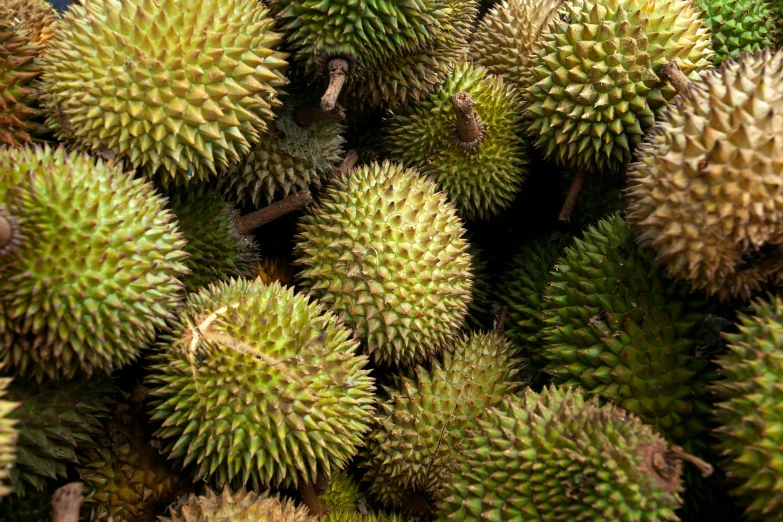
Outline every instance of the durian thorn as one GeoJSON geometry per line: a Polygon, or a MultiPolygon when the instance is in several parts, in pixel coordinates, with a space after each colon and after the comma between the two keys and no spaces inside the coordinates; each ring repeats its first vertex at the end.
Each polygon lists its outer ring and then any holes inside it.
{"type": "Polygon", "coordinates": [[[566,222],[570,222],[570,218],[584,187],[588,177],[588,171],[581,169],[576,172],[571,184],[567,195],[559,215],[559,221],[566,222]]]}
{"type": "Polygon", "coordinates": [[[54,491],[51,501],[51,518],[52,522],[78,522],[81,504],[84,498],[82,494],[84,485],[80,482],[72,482],[61,487],[54,491]]]}
{"type": "Polygon", "coordinates": [[[331,176],[331,179],[337,179],[343,177],[353,169],[358,159],[358,155],[355,150],[351,149],[347,153],[340,166],[334,169],[331,176]]]}
{"type": "Polygon", "coordinates": [[[295,120],[299,125],[304,126],[310,125],[317,122],[324,121],[341,121],[345,119],[346,115],[345,108],[338,104],[331,110],[325,110],[322,108],[314,108],[314,107],[298,110],[295,116],[295,120]]]}
{"type": "Polygon", "coordinates": [[[301,482],[297,489],[300,499],[314,517],[319,518],[325,514],[324,510],[319,504],[314,486],[309,483],[301,482]]]}
{"type": "Polygon", "coordinates": [[[10,220],[6,217],[0,214],[0,251],[7,246],[11,242],[13,233],[13,229],[10,220]]]}
{"type": "Polygon", "coordinates": [[[679,95],[686,91],[691,87],[692,83],[682,71],[677,62],[669,62],[661,68],[661,76],[672,85],[672,86],[679,95]]]}
{"type": "Polygon", "coordinates": [[[342,58],[333,58],[327,63],[327,68],[329,75],[329,85],[321,100],[321,109],[325,111],[332,111],[337,105],[337,101],[346,80],[350,65],[348,61],[342,58]]]}
{"type": "Polygon", "coordinates": [[[484,126],[480,121],[473,108],[474,103],[470,94],[466,92],[459,92],[452,96],[451,100],[456,116],[456,132],[457,144],[464,148],[471,149],[475,149],[481,142],[485,135],[485,130],[484,126]]]}
{"type": "Polygon", "coordinates": [[[314,201],[309,190],[304,190],[291,195],[282,200],[245,215],[236,217],[235,219],[236,229],[239,234],[244,235],[289,213],[299,209],[314,201]]]}
{"type": "Polygon", "coordinates": [[[708,477],[713,473],[714,469],[712,465],[705,461],[693,455],[686,453],[680,446],[672,446],[668,451],[668,456],[691,464],[697,467],[701,473],[703,477],[708,477]]]}
{"type": "Polygon", "coordinates": [[[494,332],[500,335],[503,335],[506,318],[507,316],[508,306],[504,305],[497,311],[495,321],[495,325],[494,332]]]}

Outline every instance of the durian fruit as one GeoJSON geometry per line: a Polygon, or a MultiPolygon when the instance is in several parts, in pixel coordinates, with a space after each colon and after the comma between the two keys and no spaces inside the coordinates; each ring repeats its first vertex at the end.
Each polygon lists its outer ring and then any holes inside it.
{"type": "Polygon", "coordinates": [[[388,400],[383,404],[375,428],[366,439],[363,465],[366,469],[365,480],[370,483],[370,493],[389,508],[405,510],[416,516],[424,516],[433,508],[441,490],[450,480],[451,466],[457,452],[468,431],[474,427],[475,421],[489,406],[496,405],[504,396],[517,390],[521,385],[516,379],[517,363],[513,358],[515,348],[507,339],[495,333],[475,333],[457,340],[445,351],[443,364],[434,362],[431,371],[418,366],[414,379],[401,376],[396,387],[386,390],[388,400]]]}
{"type": "Polygon", "coordinates": [[[172,508],[169,517],[159,517],[160,522],[314,522],[319,519],[310,515],[308,510],[304,505],[297,506],[289,499],[275,495],[271,496],[269,491],[259,493],[242,489],[233,492],[225,485],[220,495],[210,489],[203,495],[190,494],[187,498],[182,499],[178,506],[172,508]]]}
{"type": "Polygon", "coordinates": [[[47,0],[0,0],[0,18],[7,20],[13,19],[22,23],[26,30],[31,31],[31,41],[46,44],[52,37],[57,28],[59,17],[57,12],[47,0]]]}
{"type": "Polygon", "coordinates": [[[739,332],[725,335],[729,343],[729,350],[717,360],[723,379],[713,384],[712,389],[719,398],[715,412],[720,427],[717,431],[720,443],[719,447],[725,459],[724,468],[734,487],[733,492],[744,506],[747,520],[783,521],[783,438],[780,428],[783,418],[783,401],[780,396],[783,385],[783,301],[778,297],[769,296],[767,300],[752,303],[749,314],[739,314],[739,332]]]}
{"type": "Polygon", "coordinates": [[[0,519],[4,522],[51,522],[51,500],[54,489],[52,486],[42,491],[35,491],[22,498],[16,495],[9,495],[0,499],[0,519]]]}
{"type": "Polygon", "coordinates": [[[530,56],[538,39],[550,20],[557,15],[558,10],[562,7],[564,0],[504,0],[494,6],[482,17],[473,36],[470,46],[470,53],[474,63],[485,67],[491,74],[501,77],[508,83],[522,89],[523,85],[522,80],[530,64],[530,56]]]}
{"type": "Polygon", "coordinates": [[[165,200],[156,193],[152,184],[123,171],[120,165],[102,162],[83,155],[67,155],[62,148],[0,149],[0,213],[5,205],[11,225],[11,240],[0,252],[0,358],[19,376],[68,380],[77,374],[107,373],[135,359],[141,349],[154,339],[156,329],[165,329],[185,291],[179,279],[186,274],[184,244],[172,213],[164,208],[165,200]]]}
{"type": "MultiPolygon", "coordinates": [[[[622,191],[625,185],[626,179],[624,174],[607,174],[596,177],[584,186],[578,202],[570,216],[570,223],[581,230],[611,215],[624,210],[625,204],[622,191]]],[[[566,171],[559,176],[560,186],[563,196],[567,196],[574,178],[574,173],[566,171]]]]}
{"type": "Polygon", "coordinates": [[[72,142],[78,149],[119,155],[147,175],[159,172],[159,181],[164,185],[204,180],[237,162],[264,138],[277,106],[279,90],[285,83],[286,55],[277,51],[282,36],[272,31],[274,23],[267,8],[255,0],[102,0],[71,4],[42,60],[43,100],[49,117],[46,121],[60,139],[72,142]]]}
{"type": "Polygon", "coordinates": [[[343,126],[334,121],[316,121],[307,125],[300,125],[289,112],[282,112],[270,126],[270,131],[240,162],[231,166],[226,173],[218,177],[218,181],[229,197],[244,205],[250,204],[260,207],[298,191],[321,186],[341,160],[344,140],[341,135],[343,126]]]}
{"type": "Polygon", "coordinates": [[[637,160],[628,170],[628,220],[640,230],[639,243],[654,252],[656,261],[665,267],[670,276],[689,282],[693,288],[724,300],[733,297],[748,299],[767,284],[779,282],[783,268],[783,225],[778,216],[783,205],[781,156],[783,152],[783,50],[776,53],[766,50],[760,53],[742,55],[738,61],[726,60],[720,69],[693,83],[662,116],[638,150],[637,160]]]}
{"type": "Polygon", "coordinates": [[[332,476],[325,492],[317,496],[318,504],[322,507],[325,512],[340,511],[354,511],[358,509],[358,504],[361,494],[359,483],[344,471],[340,471],[332,476]]]}
{"type": "MultiPolygon", "coordinates": [[[[16,422],[12,416],[13,411],[18,407],[18,404],[4,399],[6,390],[12,379],[0,378],[0,497],[4,497],[12,491],[8,486],[8,480],[9,470],[15,461],[16,453],[16,445],[18,434],[15,426],[16,422]]],[[[3,364],[0,364],[0,369],[2,369],[3,364]]]]}
{"type": "Polygon", "coordinates": [[[712,41],[715,54],[715,65],[719,64],[728,57],[736,58],[743,52],[755,52],[760,51],[765,47],[776,47],[777,34],[775,16],[770,0],[700,0],[695,4],[703,11],[704,16],[712,31],[712,41]]]}
{"type": "Polygon", "coordinates": [[[465,441],[451,481],[447,483],[439,510],[439,521],[516,521],[529,520],[602,522],[629,521],[678,521],[674,511],[681,502],[681,450],[669,446],[664,439],[636,417],[611,404],[600,406],[596,399],[586,401],[578,390],[550,387],[538,394],[529,389],[520,397],[505,399],[500,405],[488,409],[486,417],[478,421],[479,426],[465,441]]]}
{"type": "Polygon", "coordinates": [[[409,519],[403,517],[397,514],[388,514],[381,512],[367,510],[366,512],[356,511],[334,511],[327,513],[319,519],[322,522],[405,522],[409,519]]]}
{"type": "Polygon", "coordinates": [[[674,88],[660,78],[660,67],[676,59],[685,74],[694,79],[704,70],[710,67],[714,56],[709,29],[690,0],[575,0],[564,5],[562,12],[552,19],[536,44],[531,62],[523,81],[527,95],[528,133],[547,159],[553,159],[560,165],[586,171],[620,171],[626,166],[636,145],[653,125],[655,113],[676,95],[674,88]]]}
{"type": "Polygon", "coordinates": [[[464,63],[456,67],[440,87],[430,97],[413,107],[409,114],[394,115],[388,123],[385,145],[390,160],[402,162],[406,167],[418,169],[435,182],[446,193],[465,219],[487,219],[510,205],[526,177],[527,155],[519,134],[522,129],[522,100],[512,86],[489,74],[483,68],[464,63]],[[466,117],[473,125],[467,129],[462,123],[466,117]]]}
{"type": "Polygon", "coordinates": [[[118,390],[108,379],[84,380],[60,384],[48,382],[41,384],[16,380],[7,390],[7,397],[20,405],[10,416],[17,421],[18,439],[16,449],[16,462],[9,472],[10,483],[18,497],[24,497],[34,491],[46,491],[57,480],[66,479],[70,466],[82,463],[86,451],[93,449],[97,444],[97,437],[104,433],[104,422],[108,417],[114,403],[113,397],[118,390]]]}
{"type": "Polygon", "coordinates": [[[330,184],[314,211],[302,218],[297,237],[295,264],[303,268],[296,277],[303,289],[340,317],[363,344],[375,363],[409,365],[432,356],[462,328],[473,286],[472,261],[464,235],[465,231],[454,207],[433,183],[414,170],[386,161],[358,167],[330,184]]]}
{"type": "Polygon", "coordinates": [[[328,476],[342,468],[356,452],[370,426],[374,407],[373,380],[364,368],[368,358],[355,354],[358,344],[335,316],[276,282],[267,286],[259,279],[218,283],[189,296],[172,334],[166,338],[155,357],[150,378],[153,420],[163,422],[156,434],[165,453],[185,466],[192,464],[196,478],[208,480],[220,487],[232,481],[235,485],[296,485],[301,482],[313,483],[318,475],[328,476]]]}
{"type": "Polygon", "coordinates": [[[250,277],[259,258],[258,247],[252,235],[238,233],[235,220],[236,212],[233,205],[227,201],[222,194],[205,184],[175,188],[167,192],[169,199],[168,207],[173,211],[177,218],[179,228],[187,242],[184,249],[190,256],[185,260],[185,264],[190,270],[190,274],[182,280],[188,292],[194,292],[212,282],[239,277],[250,277]]]}
{"type": "Polygon", "coordinates": [[[279,281],[282,286],[292,286],[294,281],[294,273],[292,268],[288,262],[281,258],[275,258],[263,257],[254,267],[254,276],[261,279],[264,284],[268,285],[275,281],[279,281]]]}

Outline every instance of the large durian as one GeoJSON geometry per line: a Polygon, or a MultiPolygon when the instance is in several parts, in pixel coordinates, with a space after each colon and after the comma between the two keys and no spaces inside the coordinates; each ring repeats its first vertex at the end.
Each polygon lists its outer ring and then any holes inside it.
{"type": "Polygon", "coordinates": [[[165,200],[156,193],[152,184],[123,171],[120,166],[80,155],[67,155],[62,148],[48,149],[0,149],[0,225],[8,223],[10,232],[0,246],[0,358],[18,375],[67,380],[78,374],[109,372],[137,358],[139,351],[154,339],[156,329],[165,329],[185,291],[179,278],[186,274],[184,244],[172,213],[164,208],[165,200]]]}
{"type": "Polygon", "coordinates": [[[691,84],[664,113],[637,152],[637,160],[628,170],[628,220],[640,229],[639,243],[653,252],[657,263],[665,266],[669,275],[689,282],[692,287],[723,299],[734,297],[746,299],[769,283],[779,283],[783,269],[783,222],[779,219],[783,206],[783,87],[783,50],[776,53],[766,50],[760,53],[742,55],[738,61],[726,60],[720,69],[691,84]]]}
{"type": "Polygon", "coordinates": [[[415,171],[390,162],[360,166],[330,185],[315,210],[302,218],[296,246],[296,264],[303,268],[296,276],[302,287],[346,322],[376,362],[409,365],[433,355],[462,328],[471,294],[473,279],[469,243],[463,238],[465,231],[454,207],[433,183],[415,171]]]}
{"type": "Polygon", "coordinates": [[[527,155],[519,134],[522,129],[522,100],[512,86],[487,73],[486,69],[463,63],[455,68],[435,93],[412,108],[409,114],[398,114],[389,119],[385,144],[389,160],[402,162],[406,167],[418,169],[438,184],[465,219],[487,219],[510,206],[526,177],[527,155]],[[465,117],[473,118],[471,133],[461,124],[465,117]]]}
{"type": "MultiPolygon", "coordinates": [[[[7,495],[12,491],[8,486],[8,472],[15,460],[18,433],[15,427],[16,421],[12,418],[12,414],[19,404],[4,399],[6,389],[11,381],[11,379],[5,378],[0,378],[0,497],[7,495]]],[[[0,363],[0,370],[4,366],[0,363]]]]}
{"type": "Polygon", "coordinates": [[[770,1],[764,0],[699,0],[694,4],[701,9],[707,22],[711,26],[713,47],[715,54],[715,63],[719,64],[728,57],[736,58],[743,52],[755,52],[760,51],[765,47],[775,47],[775,43],[778,38],[774,11],[770,1]]]}
{"type": "Polygon", "coordinates": [[[82,150],[121,155],[135,168],[141,167],[146,174],[160,172],[159,180],[165,185],[205,179],[243,158],[265,136],[277,105],[279,89],[287,83],[283,74],[286,55],[277,51],[282,37],[273,31],[273,21],[265,5],[255,0],[100,0],[70,5],[42,60],[43,100],[49,115],[47,122],[61,139],[69,141],[82,150]]]}
{"type": "Polygon", "coordinates": [[[239,486],[314,483],[318,475],[328,476],[341,468],[356,452],[370,426],[374,407],[373,380],[364,368],[368,358],[355,354],[359,344],[350,338],[350,332],[330,312],[322,312],[320,306],[276,282],[267,286],[258,279],[218,283],[189,296],[174,330],[157,352],[150,377],[153,419],[164,422],[155,435],[161,439],[163,451],[186,466],[192,463],[195,476],[221,486],[232,482],[239,486]]]}
{"type": "Polygon", "coordinates": [[[187,498],[183,498],[176,507],[171,508],[170,517],[159,517],[160,522],[316,522],[317,518],[310,515],[307,509],[304,505],[296,506],[293,501],[277,496],[271,496],[268,491],[260,493],[252,491],[240,490],[232,492],[226,485],[220,495],[208,488],[205,495],[190,494],[187,498]]]}
{"type": "Polygon", "coordinates": [[[530,120],[528,131],[546,157],[561,165],[587,171],[621,171],[629,161],[634,147],[653,125],[655,112],[675,96],[676,91],[660,77],[660,68],[669,61],[678,60],[685,74],[695,79],[700,72],[710,67],[714,56],[711,46],[711,34],[700,13],[690,0],[574,0],[565,5],[561,13],[552,19],[538,41],[524,82],[528,103],[526,113],[530,120]]]}

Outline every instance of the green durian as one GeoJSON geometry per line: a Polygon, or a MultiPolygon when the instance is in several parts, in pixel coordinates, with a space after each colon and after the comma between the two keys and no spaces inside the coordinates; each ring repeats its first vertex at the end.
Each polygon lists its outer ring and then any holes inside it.
{"type": "Polygon", "coordinates": [[[409,114],[394,115],[388,122],[385,144],[389,160],[402,162],[406,167],[418,169],[435,182],[446,193],[465,219],[486,219],[509,207],[526,177],[527,155],[519,134],[522,129],[522,100],[512,86],[489,74],[483,68],[464,63],[455,68],[436,92],[412,108],[409,114]],[[473,142],[462,141],[457,123],[457,110],[454,106],[458,93],[467,93],[471,101],[471,110],[477,120],[478,136],[473,142]]]}
{"type": "Polygon", "coordinates": [[[11,224],[10,242],[0,251],[0,359],[19,376],[68,380],[78,373],[88,376],[103,372],[107,373],[137,358],[139,351],[154,339],[157,330],[165,329],[185,291],[179,279],[189,272],[183,263],[187,255],[173,215],[164,206],[165,200],[156,193],[152,184],[123,171],[122,166],[46,147],[37,149],[0,149],[0,220],[11,224]]]}
{"type": "Polygon", "coordinates": [[[83,150],[120,156],[147,175],[159,172],[158,181],[165,186],[203,180],[236,163],[264,138],[274,117],[273,107],[279,105],[278,94],[287,81],[284,75],[287,55],[278,51],[282,35],[273,31],[274,22],[267,8],[255,0],[101,0],[72,4],[66,12],[41,61],[44,103],[49,117],[46,123],[56,131],[57,137],[83,150]]]}
{"type": "Polygon", "coordinates": [[[368,511],[366,514],[358,511],[338,511],[329,512],[320,518],[320,522],[406,522],[408,519],[396,514],[388,514],[380,512],[376,512],[368,511]]]}
{"type": "Polygon", "coordinates": [[[764,0],[699,0],[694,4],[702,10],[705,18],[712,31],[712,41],[715,54],[715,65],[719,64],[728,57],[736,58],[743,52],[755,52],[760,51],[765,47],[776,47],[777,34],[775,15],[771,2],[764,0]]]}
{"type": "Polygon", "coordinates": [[[277,495],[273,496],[267,491],[259,493],[242,489],[233,492],[225,485],[220,495],[210,489],[203,495],[191,494],[180,501],[178,506],[172,508],[168,517],[159,517],[160,522],[314,522],[319,519],[310,515],[308,510],[304,505],[296,506],[293,501],[277,495]]]}
{"type": "Polygon", "coordinates": [[[163,423],[156,433],[166,454],[186,466],[192,463],[195,477],[222,486],[232,482],[236,485],[295,485],[301,482],[314,483],[317,476],[339,471],[356,452],[370,426],[374,404],[374,382],[364,367],[368,359],[355,353],[359,345],[334,315],[277,282],[267,285],[259,279],[218,283],[189,296],[172,334],[166,337],[154,358],[150,376],[152,419],[163,423]]]}
{"type": "Polygon", "coordinates": [[[23,498],[13,494],[0,498],[0,519],[4,522],[51,522],[51,500],[54,489],[52,486],[42,491],[34,491],[23,498]]]}
{"type": "Polygon", "coordinates": [[[699,11],[690,0],[574,0],[567,3],[559,14],[551,20],[536,44],[524,81],[527,98],[526,114],[529,120],[528,133],[547,159],[554,160],[560,165],[586,171],[621,171],[628,163],[634,148],[653,125],[656,112],[675,96],[676,90],[659,77],[661,66],[676,59],[685,74],[694,79],[712,64],[711,34],[699,11]]]}
{"type": "Polygon", "coordinates": [[[302,267],[296,278],[303,289],[340,317],[354,332],[374,361],[384,364],[410,365],[436,354],[463,326],[473,285],[472,262],[462,223],[457,216],[456,210],[434,184],[416,171],[391,162],[382,162],[358,167],[329,186],[315,210],[302,218],[297,237],[295,265],[302,267]]]}
{"type": "MultiPolygon", "coordinates": [[[[12,379],[0,378],[0,498],[8,495],[12,490],[8,486],[9,470],[15,461],[16,453],[16,445],[18,434],[15,426],[16,422],[12,416],[13,412],[18,406],[18,404],[5,399],[5,392],[12,379]]],[[[0,369],[2,369],[3,364],[0,364],[0,369]]]]}
{"type": "Polygon", "coordinates": [[[333,511],[353,511],[357,509],[359,500],[361,496],[360,484],[356,481],[344,471],[340,471],[332,476],[325,492],[317,496],[317,500],[319,504],[327,513],[333,511]]]}

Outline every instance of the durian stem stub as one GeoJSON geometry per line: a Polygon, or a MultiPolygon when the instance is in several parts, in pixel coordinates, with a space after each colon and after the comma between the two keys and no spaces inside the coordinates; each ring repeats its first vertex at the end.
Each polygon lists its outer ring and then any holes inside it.
{"type": "Polygon", "coordinates": [[[678,93],[682,93],[688,90],[691,85],[691,82],[679,67],[678,62],[669,62],[661,68],[661,74],[664,79],[667,80],[678,93]]]}
{"type": "Polygon", "coordinates": [[[355,150],[351,149],[347,153],[345,157],[339,167],[335,168],[332,174],[331,179],[337,179],[345,175],[353,169],[358,159],[358,155],[355,150]]]}
{"type": "Polygon", "coordinates": [[[327,67],[329,75],[329,84],[327,89],[321,100],[321,109],[324,111],[332,111],[337,105],[337,101],[346,80],[350,65],[348,61],[342,58],[333,58],[328,62],[327,67]]]}
{"type": "Polygon", "coordinates": [[[4,216],[0,214],[0,251],[11,242],[13,232],[10,220],[4,216]]]}
{"type": "Polygon", "coordinates": [[[573,179],[564,203],[561,209],[558,219],[563,222],[570,222],[570,218],[577,203],[588,177],[588,171],[581,169],[576,172],[574,179],[573,179]]]}
{"type": "Polygon", "coordinates": [[[78,522],[80,509],[83,499],[83,484],[80,482],[74,482],[65,485],[54,491],[52,498],[52,503],[51,518],[52,522],[78,522]]]}
{"type": "Polygon", "coordinates": [[[309,190],[303,190],[271,205],[242,216],[236,217],[235,221],[238,234],[246,234],[291,212],[301,208],[314,201],[309,190]]]}
{"type": "Polygon", "coordinates": [[[452,105],[456,115],[456,134],[458,139],[458,143],[465,148],[476,148],[480,143],[484,136],[484,126],[479,120],[473,108],[473,101],[471,95],[466,92],[460,92],[452,96],[452,105]]]}
{"type": "Polygon", "coordinates": [[[672,446],[668,452],[671,457],[678,459],[684,462],[689,463],[697,467],[701,473],[703,477],[708,477],[713,473],[714,469],[712,465],[701,459],[693,455],[686,453],[683,449],[678,446],[672,446]]]}
{"type": "Polygon", "coordinates": [[[497,311],[494,332],[502,336],[504,332],[505,323],[507,316],[508,306],[504,305],[497,311]]]}
{"type": "Polygon", "coordinates": [[[308,509],[311,515],[319,518],[324,515],[324,510],[319,504],[314,486],[312,484],[301,482],[297,489],[302,502],[308,509]]]}

